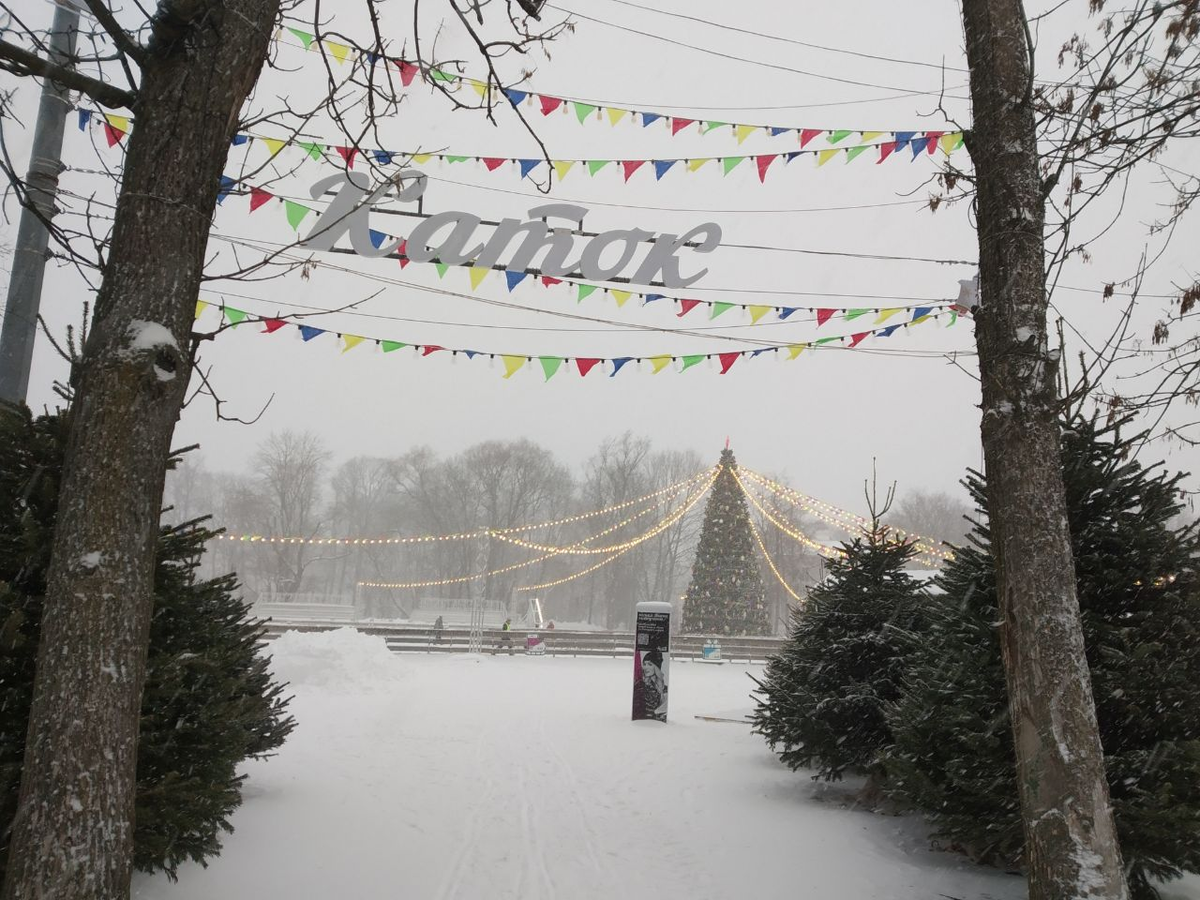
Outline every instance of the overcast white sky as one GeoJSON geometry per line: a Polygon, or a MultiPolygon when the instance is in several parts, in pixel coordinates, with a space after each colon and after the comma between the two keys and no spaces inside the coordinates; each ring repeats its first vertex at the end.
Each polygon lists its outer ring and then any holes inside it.
{"type": "MultiPolygon", "coordinates": [[[[563,371],[547,384],[534,366],[505,381],[500,361],[416,357],[410,349],[386,355],[367,343],[343,355],[332,335],[303,344],[293,328],[268,337],[249,325],[223,334],[202,352],[231,413],[251,417],[274,394],[269,410],[255,427],[215,422],[211,403],[200,399],[184,412],[176,444],[200,442],[209,468],[249,471],[255,446],[271,429],[309,429],[320,434],[339,460],[358,454],[393,456],[421,443],[448,455],[482,439],[529,437],[577,467],[604,437],[628,430],[651,437],[657,447],[693,448],[714,461],[727,435],[742,463],[762,471],[785,472],[796,488],[861,511],[862,483],[876,457],[881,477],[912,488],[954,490],[966,466],[979,467],[978,396],[970,321],[949,328],[934,322],[862,348],[943,351],[957,360],[848,351],[743,359],[724,377],[713,364],[655,375],[628,365],[617,377],[563,371]]],[[[825,5],[772,0],[665,2],[656,11],[609,0],[561,0],[561,7],[623,25],[640,35],[583,19],[551,47],[551,59],[530,60],[532,90],[701,119],[878,131],[949,129],[935,95],[896,97],[904,90],[947,91],[941,105],[957,123],[969,122],[960,13],[952,0],[899,4],[852,0],[825,5]],[[674,11],[834,50],[741,34],[664,14],[674,11]],[[758,62],[735,61],[681,43],[758,62]]],[[[635,327],[727,326],[711,334],[787,342],[861,330],[857,323],[815,324],[807,313],[784,325],[768,316],[755,327],[736,309],[710,324],[701,308],[680,321],[667,305],[622,307],[600,293],[584,301],[526,282],[510,295],[496,274],[470,300],[430,293],[422,285],[470,294],[466,270],[453,270],[440,283],[431,266],[322,255],[310,278],[209,286],[260,299],[226,301],[256,314],[296,311],[288,303],[329,308],[385,290],[355,311],[309,321],[325,329],[498,352],[604,357],[723,351],[730,342],[710,337],[637,333],[635,327]],[[539,313],[543,309],[605,319],[600,325],[539,313]]],[[[922,197],[941,156],[876,164],[871,151],[848,165],[839,157],[818,170],[809,158],[773,167],[763,185],[749,162],[724,178],[713,163],[693,174],[678,166],[657,183],[648,166],[625,184],[613,165],[591,178],[577,166],[550,196],[591,205],[586,226],[677,232],[706,221],[718,221],[729,244],[973,261],[976,237],[965,206],[930,213],[916,205],[875,205],[922,197]]],[[[952,299],[973,266],[723,248],[703,260],[711,269],[689,296],[786,305],[788,291],[952,299]]],[[[694,127],[673,138],[665,124],[577,122],[573,115],[529,113],[554,157],[619,158],[751,155],[796,149],[796,136],[755,133],[739,148],[728,128],[701,136],[694,127]]],[[[400,115],[380,126],[393,146],[510,157],[536,157],[537,149],[509,109],[500,109],[497,128],[414,83],[400,115]]],[[[1070,267],[1056,298],[1060,311],[1091,341],[1104,339],[1117,307],[1098,300],[1104,282],[1130,276],[1158,198],[1137,194],[1094,262],[1070,267]]],[[[515,216],[544,199],[508,165],[495,173],[472,164],[431,166],[425,211],[467,210],[487,219],[515,216]]],[[[291,41],[279,49],[280,70],[267,70],[255,99],[259,108],[284,95],[300,105],[322,90],[322,62],[291,41]]],[[[214,235],[286,242],[291,232],[275,203],[249,217],[245,198],[231,197],[218,212],[214,235]]],[[[77,319],[88,289],[71,268],[48,274],[42,310],[55,329],[77,319]]],[[[1045,20],[1040,36],[1043,73],[1052,78],[1058,46],[1071,29],[1094,29],[1080,0],[1045,20]]],[[[1195,278],[1184,249],[1198,245],[1191,226],[1150,274],[1149,294],[1195,278]]],[[[52,403],[51,383],[64,369],[43,340],[36,349],[31,404],[52,403]]],[[[73,167],[96,168],[95,137],[70,128],[64,156],[73,167]]],[[[383,21],[398,54],[411,30],[411,3],[393,0],[383,21]]],[[[357,3],[341,4],[328,28],[365,39],[369,32],[357,3]]],[[[278,190],[298,198],[333,168],[311,161],[278,190]]],[[[464,38],[449,25],[437,45],[442,57],[471,58],[464,38]]],[[[63,185],[80,193],[105,192],[98,178],[68,171],[63,185]]],[[[211,272],[234,267],[229,243],[213,239],[211,272]]],[[[30,130],[7,128],[13,155],[24,167],[30,130]]],[[[50,19],[52,7],[41,0],[16,4],[33,21],[50,19]]],[[[32,115],[36,89],[20,87],[18,109],[32,115]]],[[[1145,335],[1160,309],[1150,300],[1138,316],[1145,335]]],[[[1175,166],[1195,172],[1197,153],[1169,156],[1175,166]]],[[[340,144],[334,126],[317,123],[308,130],[340,144]]],[[[1184,450],[1168,458],[1176,469],[1195,465],[1184,450]]],[[[822,306],[821,297],[796,296],[796,305],[822,306]]],[[[380,230],[397,231],[394,217],[378,217],[380,230]]],[[[267,151],[251,145],[248,160],[257,165],[267,151]]],[[[109,165],[120,161],[117,151],[99,151],[109,165]]],[[[216,326],[216,313],[208,311],[199,326],[216,326]]],[[[293,164],[299,151],[284,150],[280,160],[293,164]]]]}

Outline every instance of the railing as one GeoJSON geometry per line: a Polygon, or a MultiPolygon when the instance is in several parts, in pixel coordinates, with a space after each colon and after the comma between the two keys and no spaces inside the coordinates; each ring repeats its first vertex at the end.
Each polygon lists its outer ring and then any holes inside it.
{"type": "MultiPolygon", "coordinates": [[[[634,638],[633,633],[554,630],[535,631],[519,629],[508,631],[491,628],[483,631],[483,652],[494,654],[524,654],[527,634],[536,633],[542,639],[545,655],[583,657],[632,657],[634,638]]],[[[392,652],[444,653],[464,653],[469,651],[469,630],[447,628],[442,630],[401,625],[361,624],[355,626],[359,632],[382,636],[392,652]]],[[[671,637],[671,654],[674,659],[699,660],[706,641],[719,640],[722,661],[762,663],[778,652],[784,644],[783,638],[697,635],[677,635],[671,637]]],[[[321,631],[334,629],[335,624],[315,621],[291,623],[274,621],[267,624],[268,640],[286,631],[321,631]]]]}

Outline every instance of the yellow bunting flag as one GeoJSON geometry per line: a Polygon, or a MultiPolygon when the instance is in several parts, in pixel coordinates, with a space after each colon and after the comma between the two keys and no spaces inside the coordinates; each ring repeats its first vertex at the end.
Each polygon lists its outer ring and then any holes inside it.
{"type": "Polygon", "coordinates": [[[502,355],[502,359],[505,367],[505,373],[504,378],[509,378],[518,371],[525,365],[527,358],[523,356],[511,355],[502,355]]]}
{"type": "Polygon", "coordinates": [[[880,324],[886,321],[887,319],[901,311],[899,308],[889,308],[880,310],[879,316],[876,320],[875,324],[880,324]]]}
{"type": "Polygon", "coordinates": [[[758,129],[758,126],[750,125],[737,125],[735,129],[737,142],[739,144],[743,143],[745,139],[758,129]]]}
{"type": "Polygon", "coordinates": [[[468,83],[481,99],[487,95],[488,91],[488,85],[484,82],[473,79],[467,79],[468,83]]]}
{"type": "Polygon", "coordinates": [[[286,145],[286,141],[275,139],[262,137],[264,138],[259,138],[267,147],[272,157],[278,154],[286,145]]]}
{"type": "Polygon", "coordinates": [[[114,128],[127,134],[130,129],[130,121],[128,117],[105,113],[104,116],[108,124],[114,128]]]}
{"type": "Polygon", "coordinates": [[[344,353],[352,349],[364,340],[365,338],[362,336],[347,334],[343,334],[345,345],[342,352],[344,353]]]}
{"type": "Polygon", "coordinates": [[[962,132],[943,135],[940,139],[940,144],[943,151],[948,155],[962,143],[962,132]]]}
{"type": "Polygon", "coordinates": [[[339,64],[344,64],[350,52],[350,48],[343,44],[336,42],[326,40],[322,42],[326,48],[339,64]]]}
{"type": "Polygon", "coordinates": [[[552,163],[559,180],[563,180],[576,161],[570,160],[557,160],[552,163]]]}
{"type": "Polygon", "coordinates": [[[472,266],[469,273],[469,276],[472,289],[477,289],[484,279],[490,273],[491,269],[483,266],[472,266]]]}
{"type": "Polygon", "coordinates": [[[806,347],[806,344],[794,344],[788,346],[789,354],[789,360],[794,360],[801,354],[806,347]]]}
{"type": "Polygon", "coordinates": [[[688,170],[694,172],[701,168],[705,163],[709,162],[712,158],[699,158],[690,160],[687,165],[688,170]]]}
{"type": "Polygon", "coordinates": [[[605,109],[610,122],[614,126],[620,122],[623,117],[627,114],[628,110],[613,108],[610,107],[605,109]]]}
{"type": "Polygon", "coordinates": [[[425,164],[432,158],[432,154],[414,154],[412,158],[413,162],[417,164],[425,164]]]}
{"type": "Polygon", "coordinates": [[[772,310],[772,307],[764,305],[752,305],[748,307],[751,318],[752,324],[755,323],[765,315],[772,310]]]}
{"type": "Polygon", "coordinates": [[[623,306],[625,302],[629,299],[632,294],[628,291],[612,290],[611,293],[619,307],[623,306]]]}
{"type": "Polygon", "coordinates": [[[658,355],[647,358],[652,365],[653,374],[656,374],[663,370],[672,360],[671,355],[658,355]]]}
{"type": "Polygon", "coordinates": [[[861,137],[864,142],[869,142],[881,136],[885,132],[875,131],[865,131],[860,133],[861,137]]]}
{"type": "Polygon", "coordinates": [[[202,300],[197,300],[195,308],[195,318],[199,318],[199,317],[208,306],[209,304],[202,300]]]}
{"type": "Polygon", "coordinates": [[[840,150],[836,149],[830,149],[822,150],[817,153],[817,167],[822,166],[835,156],[840,150]]]}

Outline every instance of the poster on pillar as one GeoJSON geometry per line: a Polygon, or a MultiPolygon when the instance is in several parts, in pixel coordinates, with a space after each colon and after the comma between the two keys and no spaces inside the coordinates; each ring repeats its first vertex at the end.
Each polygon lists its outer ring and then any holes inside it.
{"type": "Polygon", "coordinates": [[[642,602],[637,605],[634,657],[634,673],[632,719],[667,722],[671,604],[663,602],[642,602]]]}

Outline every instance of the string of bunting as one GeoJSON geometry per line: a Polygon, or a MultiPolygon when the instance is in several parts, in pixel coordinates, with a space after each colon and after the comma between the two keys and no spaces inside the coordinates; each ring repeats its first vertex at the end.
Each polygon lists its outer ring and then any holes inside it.
{"type": "Polygon", "coordinates": [[[246,324],[263,324],[261,334],[267,335],[293,328],[305,344],[330,333],[340,341],[343,355],[364,343],[373,343],[385,354],[408,348],[421,359],[444,351],[454,357],[462,355],[471,360],[482,358],[502,361],[506,380],[536,362],[547,382],[573,362],[580,376],[587,376],[593,369],[611,367],[608,377],[614,377],[632,362],[639,370],[645,362],[655,375],[679,364],[680,373],[707,361],[716,361],[723,376],[743,357],[756,358],[764,354],[785,351],[789,360],[797,359],[803,352],[834,347],[854,349],[868,339],[890,338],[896,331],[949,315],[953,317],[947,328],[958,319],[953,311],[939,313],[923,308],[915,309],[910,320],[852,334],[825,337],[810,341],[750,348],[714,353],[634,355],[611,357],[588,357],[561,355],[535,355],[497,351],[486,351],[381,338],[324,329],[315,326],[290,322],[286,316],[261,316],[223,304],[216,304],[200,299],[194,311],[197,318],[211,306],[218,310],[225,322],[234,327],[246,324]]]}
{"type": "MultiPolygon", "coordinates": [[[[923,154],[933,155],[939,146],[947,156],[963,146],[962,132],[892,132],[892,139],[881,143],[867,143],[818,149],[804,149],[770,154],[667,158],[607,159],[551,159],[550,163],[560,182],[578,165],[593,177],[605,169],[622,174],[626,183],[640,170],[653,171],[655,180],[660,180],[675,167],[693,174],[712,162],[727,176],[745,162],[752,161],[763,184],[769,170],[779,160],[785,166],[801,156],[811,157],[820,168],[841,154],[848,164],[868,150],[878,150],[877,163],[903,156],[903,151],[910,150],[912,162],[923,154]]],[[[362,152],[378,165],[406,164],[425,165],[435,160],[444,164],[477,163],[491,173],[506,167],[519,172],[521,178],[526,178],[546,163],[544,159],[377,149],[331,144],[298,138],[274,138],[252,133],[238,133],[231,140],[235,147],[255,142],[262,144],[273,157],[286,148],[302,151],[318,162],[336,162],[352,169],[362,152]]],[[[79,128],[84,131],[93,124],[101,128],[109,147],[119,144],[135,124],[130,117],[80,107],[77,111],[79,128]]]]}
{"type": "MultiPolygon", "coordinates": [[[[739,310],[755,324],[768,315],[774,315],[778,321],[786,320],[797,312],[814,313],[818,327],[835,318],[849,322],[867,315],[876,315],[875,324],[880,324],[895,316],[912,312],[916,317],[936,311],[949,310],[956,316],[968,312],[961,289],[958,301],[943,301],[888,307],[859,307],[752,304],[681,297],[632,289],[618,288],[543,275],[535,271],[474,266],[469,262],[454,264],[432,261],[421,265],[434,265],[440,280],[453,268],[466,270],[471,290],[476,291],[495,273],[503,276],[509,294],[530,277],[544,288],[560,287],[574,292],[577,303],[592,297],[611,297],[619,308],[634,298],[644,306],[657,302],[669,302],[678,310],[677,317],[682,318],[699,307],[707,309],[710,321],[732,310],[739,310]]],[[[290,227],[298,233],[301,225],[310,214],[318,215],[320,210],[277,195],[258,187],[251,187],[248,192],[250,214],[273,201],[278,203],[290,227]]],[[[406,254],[406,242],[402,237],[371,229],[370,240],[376,248],[390,242],[400,241],[396,257],[402,269],[412,262],[406,254]]],[[[234,180],[222,175],[223,186],[217,202],[222,203],[234,192],[234,180]]]]}
{"type": "MultiPolygon", "coordinates": [[[[613,127],[624,124],[645,129],[653,126],[669,130],[672,137],[681,133],[733,135],[739,145],[751,136],[760,133],[771,137],[794,136],[802,149],[818,138],[830,145],[838,145],[857,133],[864,144],[870,144],[883,135],[896,142],[905,134],[921,137],[939,137],[944,133],[928,131],[898,132],[881,129],[834,129],[787,125],[755,124],[682,117],[664,112],[602,104],[515,87],[497,88],[487,82],[408,59],[371,52],[362,53],[341,42],[319,37],[300,28],[286,27],[286,33],[296,38],[303,49],[314,52],[324,50],[340,65],[363,58],[372,67],[381,61],[396,68],[402,86],[408,89],[417,78],[448,87],[468,87],[483,101],[499,92],[507,102],[517,108],[525,106],[545,117],[557,114],[574,119],[582,125],[595,122],[606,122],[613,127]]],[[[284,43],[285,32],[281,29],[274,34],[277,41],[284,43]]]]}

